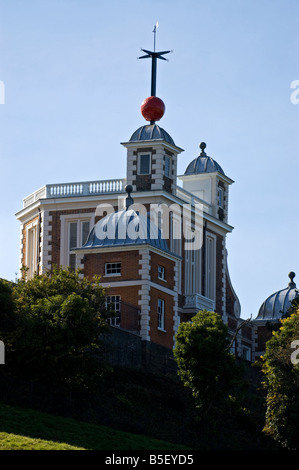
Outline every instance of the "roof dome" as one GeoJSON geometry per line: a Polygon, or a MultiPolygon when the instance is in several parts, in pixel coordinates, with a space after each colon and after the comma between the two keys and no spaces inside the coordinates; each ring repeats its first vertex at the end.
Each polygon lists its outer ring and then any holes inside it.
{"type": "Polygon", "coordinates": [[[157,140],[163,140],[173,145],[175,145],[175,144],[171,136],[163,129],[157,125],[156,124],[153,124],[149,125],[145,125],[136,130],[132,135],[130,139],[130,142],[140,141],[157,140]]]}
{"type": "Polygon", "coordinates": [[[201,154],[188,165],[184,174],[187,175],[193,175],[197,174],[206,173],[218,172],[224,175],[224,172],[220,165],[211,157],[206,155],[205,151],[206,145],[203,141],[199,146],[202,149],[201,154]]]}
{"type": "Polygon", "coordinates": [[[128,208],[123,210],[111,213],[99,220],[92,229],[85,244],[83,245],[82,249],[91,248],[125,246],[150,245],[163,251],[170,253],[166,242],[157,226],[151,221],[149,213],[145,215],[137,212],[132,209],[128,208]]]}
{"type": "Polygon", "coordinates": [[[259,312],[255,320],[258,321],[276,321],[280,319],[287,311],[291,305],[291,302],[296,298],[299,293],[295,283],[293,281],[295,274],[294,272],[290,272],[289,275],[290,281],[287,288],[278,291],[267,298],[260,307],[259,312]]]}

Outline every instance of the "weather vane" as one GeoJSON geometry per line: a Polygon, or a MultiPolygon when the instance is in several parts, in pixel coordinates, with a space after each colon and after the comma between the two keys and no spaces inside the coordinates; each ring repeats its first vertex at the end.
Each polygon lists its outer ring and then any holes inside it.
{"type": "Polygon", "coordinates": [[[152,63],[151,84],[151,96],[156,96],[156,91],[157,69],[157,59],[165,60],[168,61],[162,56],[171,52],[173,52],[171,50],[167,51],[156,52],[155,50],[156,46],[156,31],[158,27],[158,21],[155,26],[153,31],[154,35],[154,51],[149,51],[144,49],[140,49],[147,54],[140,57],[137,58],[139,59],[150,58],[152,59],[152,63]]]}

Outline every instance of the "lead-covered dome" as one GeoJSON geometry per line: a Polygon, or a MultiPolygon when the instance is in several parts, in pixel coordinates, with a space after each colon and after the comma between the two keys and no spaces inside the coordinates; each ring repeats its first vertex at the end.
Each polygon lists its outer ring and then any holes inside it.
{"type": "Polygon", "coordinates": [[[290,281],[287,288],[278,291],[269,296],[263,303],[260,308],[257,316],[255,321],[268,321],[273,322],[278,320],[282,318],[283,314],[285,314],[291,305],[291,303],[298,295],[298,290],[294,281],[293,280],[295,276],[295,272],[290,272],[289,275],[290,281]]]}
{"type": "Polygon", "coordinates": [[[224,175],[224,172],[220,165],[211,157],[205,153],[206,144],[203,141],[199,146],[202,150],[199,156],[196,158],[188,165],[184,174],[187,175],[194,175],[204,173],[209,173],[218,172],[224,175]]]}
{"type": "Polygon", "coordinates": [[[150,124],[152,125],[146,125],[142,126],[133,133],[130,139],[130,142],[142,141],[155,140],[163,140],[173,145],[175,145],[175,144],[171,136],[162,128],[155,124],[150,124]]]}
{"type": "Polygon", "coordinates": [[[108,214],[97,222],[91,231],[86,242],[81,249],[84,250],[98,248],[131,246],[150,245],[162,251],[170,253],[167,244],[160,231],[150,218],[150,213],[145,215],[137,212],[130,208],[108,214]]]}

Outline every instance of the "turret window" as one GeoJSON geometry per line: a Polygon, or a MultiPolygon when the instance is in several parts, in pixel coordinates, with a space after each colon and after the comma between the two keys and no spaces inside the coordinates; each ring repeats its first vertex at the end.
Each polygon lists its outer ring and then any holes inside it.
{"type": "Polygon", "coordinates": [[[219,187],[218,188],[218,204],[219,208],[223,209],[224,207],[224,192],[223,188],[219,187]]]}
{"type": "Polygon", "coordinates": [[[171,163],[170,157],[169,156],[165,156],[165,175],[166,177],[170,177],[171,163]]]}
{"type": "Polygon", "coordinates": [[[151,156],[149,153],[145,153],[143,154],[139,154],[138,163],[138,174],[141,175],[145,175],[150,174],[151,156]]]}

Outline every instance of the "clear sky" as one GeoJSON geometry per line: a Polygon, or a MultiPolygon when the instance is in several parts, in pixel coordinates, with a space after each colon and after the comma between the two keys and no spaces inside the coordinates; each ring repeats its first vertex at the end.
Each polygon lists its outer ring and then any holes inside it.
{"type": "Polygon", "coordinates": [[[156,44],[158,50],[174,50],[168,57],[170,62],[158,61],[157,94],[165,102],[166,112],[159,124],[172,136],[176,144],[185,150],[179,157],[178,173],[183,174],[189,162],[199,155],[199,142],[207,142],[206,152],[215,159],[235,182],[230,189],[229,222],[235,229],[227,237],[228,259],[231,280],[241,303],[243,318],[255,317],[263,300],[272,293],[287,286],[289,271],[295,270],[299,287],[299,265],[298,244],[299,222],[296,209],[298,202],[299,104],[291,103],[291,82],[299,79],[299,0],[0,0],[0,80],[5,86],[5,104],[0,104],[1,219],[0,244],[0,277],[14,280],[19,268],[19,225],[14,214],[22,208],[22,199],[45,184],[126,177],[126,151],[119,143],[128,140],[133,132],[145,122],[140,113],[140,104],[150,93],[150,60],[137,61],[141,48],[153,48],[153,27],[158,20],[156,44]]]}

